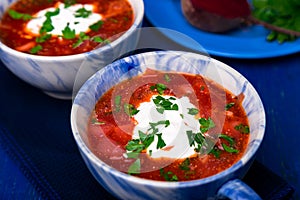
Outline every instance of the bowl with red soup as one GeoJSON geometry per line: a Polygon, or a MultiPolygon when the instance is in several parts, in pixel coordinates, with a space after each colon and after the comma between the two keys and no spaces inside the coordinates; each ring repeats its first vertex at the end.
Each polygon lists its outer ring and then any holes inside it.
{"type": "Polygon", "coordinates": [[[255,89],[244,76],[229,66],[212,58],[194,53],[178,51],[152,51],[128,56],[114,62],[97,72],[85,82],[77,94],[74,100],[71,113],[71,123],[73,134],[81,154],[88,168],[99,183],[117,198],[126,199],[212,199],[220,197],[251,199],[261,199],[258,195],[241,180],[248,170],[263,139],[265,128],[265,114],[262,102],[255,89]]]}
{"type": "Polygon", "coordinates": [[[143,1],[137,0],[55,0],[48,1],[39,0],[3,0],[0,4],[0,58],[10,71],[26,82],[40,89],[51,96],[63,99],[71,99],[75,80],[80,78],[86,80],[84,76],[78,78],[77,76],[79,71],[88,71],[89,75],[94,73],[98,69],[92,64],[101,61],[103,66],[106,65],[122,55],[134,49],[137,43],[139,35],[138,26],[140,28],[144,13],[144,8],[143,1]],[[89,69],[81,69],[85,67],[89,69]]]}

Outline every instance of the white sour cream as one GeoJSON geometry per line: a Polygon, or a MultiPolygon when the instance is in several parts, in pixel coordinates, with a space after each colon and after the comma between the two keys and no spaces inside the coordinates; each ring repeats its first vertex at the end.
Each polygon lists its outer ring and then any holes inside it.
{"type": "Polygon", "coordinates": [[[89,26],[94,24],[98,22],[98,21],[102,19],[101,15],[93,12],[94,6],[90,4],[76,4],[65,8],[65,4],[58,2],[55,7],[48,8],[40,11],[34,15],[34,18],[27,23],[26,31],[35,35],[39,35],[39,32],[44,23],[46,19],[45,13],[50,12],[54,12],[58,7],[60,11],[58,15],[51,17],[52,24],[54,28],[51,32],[47,32],[50,34],[58,36],[58,35],[62,35],[62,30],[64,30],[68,24],[71,30],[75,30],[75,33],[78,34],[81,32],[86,32],[90,31],[89,26]],[[77,11],[82,8],[84,8],[88,11],[93,11],[87,18],[79,17],[75,17],[77,11]]]}
{"type": "MultiPolygon", "coordinates": [[[[149,123],[155,123],[159,121],[166,120],[170,120],[170,124],[167,128],[163,125],[158,125],[159,133],[162,133],[162,138],[167,146],[161,149],[157,149],[156,147],[158,140],[157,136],[154,137],[154,142],[147,148],[147,152],[151,157],[156,158],[166,157],[169,158],[186,158],[191,156],[195,154],[194,147],[190,147],[186,131],[190,130],[194,132],[194,133],[199,132],[200,126],[199,122],[194,115],[188,114],[189,108],[197,108],[189,101],[188,97],[183,97],[179,99],[174,100],[170,101],[177,104],[179,108],[178,111],[172,110],[165,110],[163,114],[159,113],[156,109],[156,106],[152,100],[157,96],[153,96],[151,100],[150,102],[144,102],[137,108],[139,111],[134,117],[137,122],[137,124],[134,129],[133,139],[139,138],[139,130],[146,133],[150,127],[149,123]]],[[[162,96],[165,98],[169,98],[171,96],[162,96]]]]}

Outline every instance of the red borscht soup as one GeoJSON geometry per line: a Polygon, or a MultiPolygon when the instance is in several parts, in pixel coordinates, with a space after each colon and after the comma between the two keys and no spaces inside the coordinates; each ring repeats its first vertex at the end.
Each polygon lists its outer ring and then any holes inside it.
{"type": "Polygon", "coordinates": [[[249,136],[249,126],[247,116],[242,105],[243,93],[237,96],[213,81],[203,76],[173,72],[165,72],[147,69],[143,74],[121,82],[110,89],[99,99],[91,116],[88,127],[88,140],[92,152],[104,162],[120,171],[142,178],[163,181],[186,181],[204,178],[218,173],[230,167],[242,157],[248,144],[249,136]]]}
{"type": "Polygon", "coordinates": [[[123,33],[130,28],[133,23],[134,16],[133,9],[127,0],[18,0],[9,7],[3,16],[0,22],[0,38],[2,43],[18,51],[30,54],[46,56],[61,56],[78,54],[90,51],[106,44],[117,38],[123,33]]]}

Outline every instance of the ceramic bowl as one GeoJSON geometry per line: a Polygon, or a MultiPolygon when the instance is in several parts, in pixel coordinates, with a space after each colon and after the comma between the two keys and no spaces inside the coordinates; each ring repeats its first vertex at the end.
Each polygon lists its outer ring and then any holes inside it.
{"type": "Polygon", "coordinates": [[[71,114],[71,123],[73,134],[81,154],[88,168],[98,182],[108,191],[118,198],[125,199],[214,199],[218,196],[224,196],[234,199],[259,199],[255,192],[245,184],[241,180],[249,168],[262,141],[264,136],[265,126],[265,114],[262,102],[258,94],[252,85],[242,75],[232,68],[225,64],[214,59],[200,54],[177,51],[157,51],[155,52],[149,52],[133,55],[116,61],[94,74],[83,86],[79,91],[73,103],[71,114]],[[217,174],[209,177],[197,180],[182,182],[166,182],[149,180],[135,177],[121,172],[107,165],[94,155],[89,148],[89,144],[86,131],[89,117],[97,101],[103,93],[116,84],[124,79],[124,73],[126,78],[134,77],[143,72],[147,67],[159,70],[184,72],[203,75],[215,81],[231,91],[235,95],[242,93],[246,96],[242,102],[248,117],[250,125],[250,140],[246,151],[240,160],[228,169],[217,174]]]}
{"type": "MultiPolygon", "coordinates": [[[[141,26],[144,14],[144,5],[142,0],[128,0],[132,6],[134,11],[134,15],[135,15],[133,24],[130,29],[125,32],[120,37],[109,44],[90,52],[75,55],[65,56],[40,56],[23,53],[15,50],[7,46],[0,42],[0,57],[2,61],[11,72],[24,81],[40,89],[50,96],[62,99],[70,99],[72,98],[74,83],[78,77],[78,73],[82,65],[89,67],[88,72],[85,76],[80,76],[78,83],[83,82],[92,74],[98,70],[99,70],[99,63],[102,62],[102,67],[110,63],[121,55],[131,51],[136,47],[139,36],[137,29],[141,26]],[[93,62],[97,62],[97,67],[93,66],[93,62]]],[[[4,12],[15,0],[2,0],[0,4],[0,19],[4,12]]]]}

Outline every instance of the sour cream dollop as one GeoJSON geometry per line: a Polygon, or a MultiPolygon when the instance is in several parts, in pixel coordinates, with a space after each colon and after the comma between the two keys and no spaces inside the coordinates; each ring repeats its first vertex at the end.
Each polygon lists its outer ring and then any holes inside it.
{"type": "Polygon", "coordinates": [[[53,12],[59,9],[59,14],[51,17],[51,23],[55,29],[47,33],[58,36],[63,34],[61,33],[68,25],[71,30],[75,30],[75,33],[78,34],[81,32],[87,32],[91,29],[88,27],[96,23],[102,19],[101,14],[93,12],[95,6],[91,4],[77,4],[66,7],[64,3],[59,2],[53,7],[42,10],[35,14],[33,19],[28,22],[26,27],[26,31],[35,35],[39,35],[40,30],[46,20],[46,12],[53,12]],[[80,9],[85,10],[91,13],[86,17],[75,17],[78,16],[78,12],[80,9]]]}
{"type": "MultiPolygon", "coordinates": [[[[162,138],[166,145],[163,149],[157,149],[156,146],[158,141],[158,137],[154,137],[154,140],[151,144],[147,149],[147,153],[153,158],[160,158],[164,157],[169,158],[185,158],[193,156],[196,153],[193,146],[191,148],[187,135],[187,131],[199,132],[200,126],[199,122],[194,115],[189,114],[189,110],[193,108],[196,109],[196,108],[190,101],[188,97],[183,97],[179,98],[174,97],[172,98],[176,99],[171,102],[178,105],[178,110],[166,110],[162,113],[160,113],[156,110],[156,106],[152,99],[157,96],[153,96],[150,102],[144,102],[136,109],[140,111],[133,118],[138,122],[134,129],[133,139],[139,139],[139,131],[147,133],[151,127],[149,123],[155,123],[159,121],[169,120],[170,124],[169,126],[162,125],[156,126],[161,134],[162,138]]],[[[165,98],[169,98],[171,96],[162,96],[165,98]]]]}

